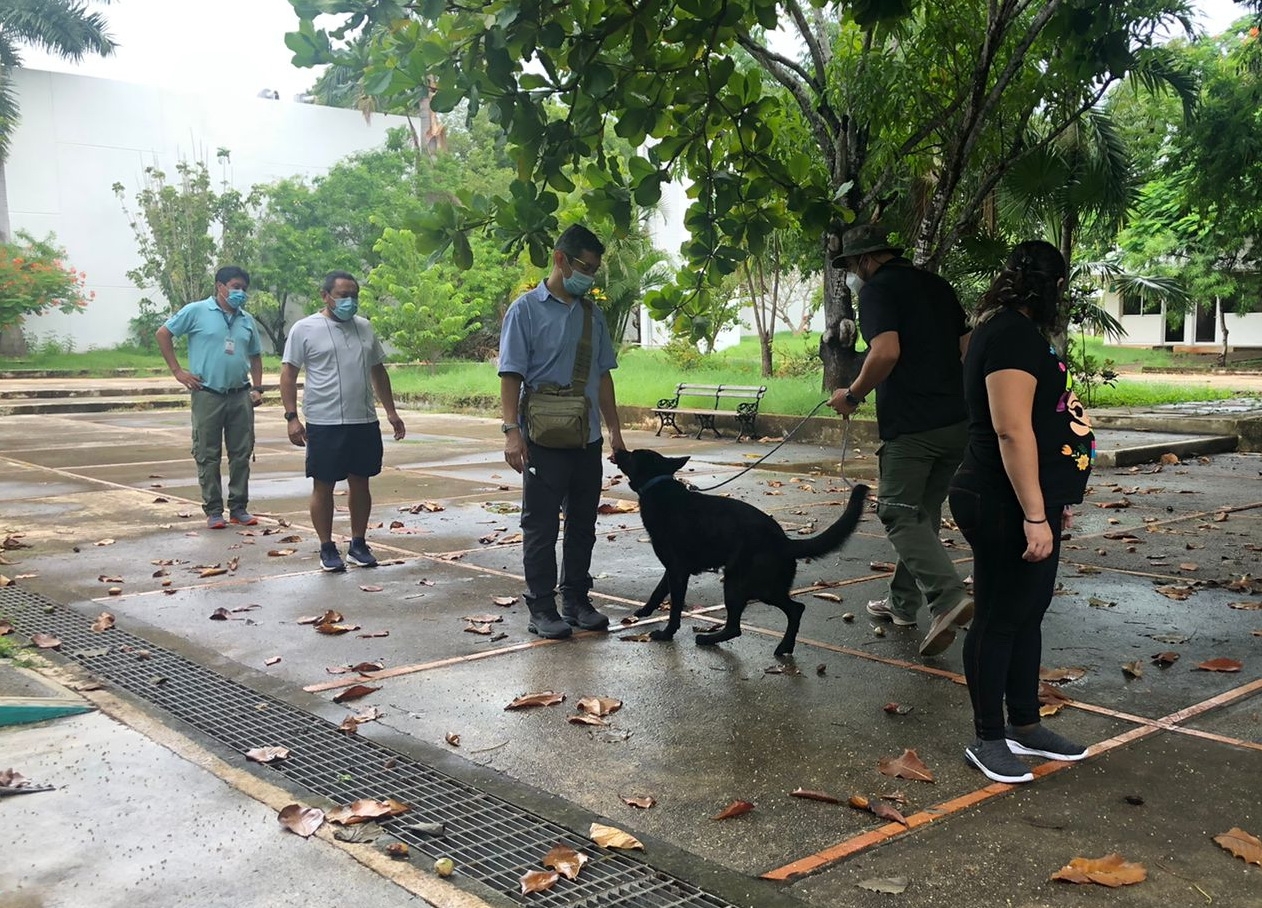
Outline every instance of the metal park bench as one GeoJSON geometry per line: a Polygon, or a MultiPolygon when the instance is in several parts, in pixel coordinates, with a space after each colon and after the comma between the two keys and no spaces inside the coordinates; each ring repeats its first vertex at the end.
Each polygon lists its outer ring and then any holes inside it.
{"type": "Polygon", "coordinates": [[[716,437],[723,437],[715,425],[716,417],[734,417],[739,427],[738,439],[755,435],[755,427],[759,404],[767,389],[765,386],[749,386],[678,383],[674,397],[661,399],[652,411],[660,420],[657,436],[669,425],[677,434],[684,434],[676,419],[683,414],[693,416],[697,425],[697,439],[707,430],[713,432],[716,437]],[[695,406],[681,405],[681,402],[692,403],[694,399],[699,403],[695,406]],[[700,406],[702,400],[708,405],[700,406]]]}

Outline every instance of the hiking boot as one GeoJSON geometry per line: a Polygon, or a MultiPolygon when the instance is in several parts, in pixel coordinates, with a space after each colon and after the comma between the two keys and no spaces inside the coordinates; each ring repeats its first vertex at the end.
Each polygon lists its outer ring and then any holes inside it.
{"type": "Polygon", "coordinates": [[[320,556],[322,568],[325,572],[344,572],[346,569],[346,565],[339,552],[335,542],[321,544],[320,556]]]}
{"type": "Polygon", "coordinates": [[[919,647],[920,655],[928,657],[936,656],[946,650],[954,640],[956,635],[956,628],[965,625],[972,619],[974,612],[974,604],[971,599],[965,598],[952,608],[940,613],[933,618],[929,631],[919,647]]]}
{"type": "Polygon", "coordinates": [[[527,628],[529,632],[547,639],[562,639],[570,637],[573,633],[570,625],[559,616],[556,610],[554,602],[547,600],[529,604],[530,618],[527,628]]]}
{"type": "Polygon", "coordinates": [[[1034,777],[1030,769],[1015,756],[1004,740],[979,740],[967,747],[965,753],[967,761],[979,769],[992,781],[1011,784],[1030,782],[1034,777]]]}
{"type": "Polygon", "coordinates": [[[225,529],[227,524],[222,514],[212,514],[207,516],[207,527],[212,530],[225,529]]]}
{"type": "Polygon", "coordinates": [[[607,630],[609,625],[609,619],[593,607],[589,599],[585,597],[578,601],[564,601],[562,608],[562,616],[566,623],[582,630],[601,631],[607,630]]]}
{"type": "Polygon", "coordinates": [[[891,620],[894,625],[902,627],[914,627],[917,622],[913,619],[909,620],[895,614],[890,607],[887,599],[869,600],[866,606],[866,610],[869,615],[880,620],[891,620]]]}
{"type": "Polygon", "coordinates": [[[1052,760],[1073,762],[1084,759],[1087,755],[1087,748],[1075,743],[1052,731],[1041,724],[1019,730],[1011,724],[1005,728],[1006,742],[1011,751],[1016,754],[1045,757],[1052,760]]]}
{"type": "Polygon", "coordinates": [[[347,559],[352,563],[362,567],[376,567],[378,562],[363,537],[353,538],[347,553],[347,559]]]}
{"type": "Polygon", "coordinates": [[[248,512],[243,508],[239,508],[231,511],[230,516],[230,522],[235,525],[250,526],[257,525],[259,520],[248,512]]]}

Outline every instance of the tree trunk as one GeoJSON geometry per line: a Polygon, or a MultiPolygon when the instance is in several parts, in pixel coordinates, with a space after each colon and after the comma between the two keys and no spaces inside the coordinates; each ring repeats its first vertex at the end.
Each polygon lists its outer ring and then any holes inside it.
{"type": "Polygon", "coordinates": [[[1226,367],[1228,358],[1229,346],[1228,347],[1229,330],[1227,326],[1226,315],[1226,311],[1222,304],[1222,300],[1218,299],[1219,320],[1222,336],[1222,350],[1217,358],[1219,367],[1226,367]]]}
{"type": "Polygon", "coordinates": [[[823,363],[823,391],[830,393],[838,388],[848,386],[858,374],[864,358],[855,350],[858,334],[853,303],[844,279],[844,271],[833,267],[832,258],[839,247],[840,238],[827,233],[823,239],[824,268],[823,273],[825,326],[820,342],[820,356],[823,363]]]}

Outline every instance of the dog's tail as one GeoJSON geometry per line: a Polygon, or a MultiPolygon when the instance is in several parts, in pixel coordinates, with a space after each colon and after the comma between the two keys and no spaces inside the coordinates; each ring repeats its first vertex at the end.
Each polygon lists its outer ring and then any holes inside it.
{"type": "Polygon", "coordinates": [[[867,485],[857,484],[854,488],[845,511],[838,520],[822,532],[812,537],[803,539],[789,539],[789,552],[796,559],[822,556],[839,548],[854,531],[862,515],[866,498],[870,490],[867,485]]]}

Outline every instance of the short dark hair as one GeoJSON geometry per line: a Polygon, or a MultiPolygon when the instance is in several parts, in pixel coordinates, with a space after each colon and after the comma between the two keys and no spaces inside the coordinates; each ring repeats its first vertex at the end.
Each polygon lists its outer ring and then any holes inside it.
{"type": "Polygon", "coordinates": [[[323,292],[331,294],[338,280],[348,280],[354,283],[358,291],[359,287],[359,282],[353,275],[348,272],[340,270],[335,270],[326,274],[322,282],[321,288],[323,292]]]}
{"type": "Polygon", "coordinates": [[[239,278],[243,280],[248,288],[250,281],[250,276],[245,270],[237,266],[225,266],[218,269],[215,275],[215,284],[226,284],[235,279],[239,278]]]}
{"type": "Polygon", "coordinates": [[[555,248],[572,257],[579,257],[584,252],[592,252],[599,256],[603,256],[605,252],[605,246],[593,232],[581,224],[574,224],[565,230],[558,239],[555,248]]]}

